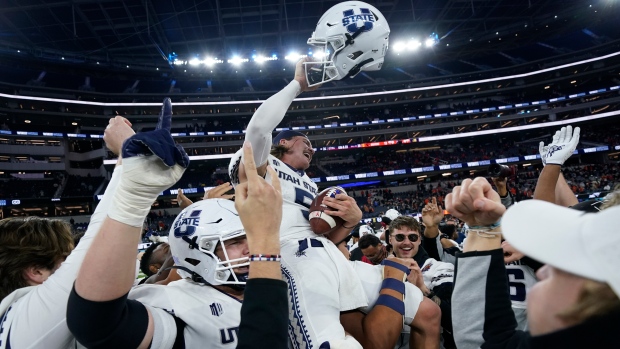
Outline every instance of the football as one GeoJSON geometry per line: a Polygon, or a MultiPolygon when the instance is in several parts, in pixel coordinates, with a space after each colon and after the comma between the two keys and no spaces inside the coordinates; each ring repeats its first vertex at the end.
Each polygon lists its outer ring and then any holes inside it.
{"type": "Polygon", "coordinates": [[[329,196],[333,198],[338,194],[346,194],[343,188],[336,186],[333,187],[330,187],[320,192],[313,200],[310,207],[309,220],[312,231],[316,234],[321,235],[327,234],[344,223],[343,219],[337,216],[331,216],[323,211],[330,208],[322,203],[324,198],[329,196]]]}

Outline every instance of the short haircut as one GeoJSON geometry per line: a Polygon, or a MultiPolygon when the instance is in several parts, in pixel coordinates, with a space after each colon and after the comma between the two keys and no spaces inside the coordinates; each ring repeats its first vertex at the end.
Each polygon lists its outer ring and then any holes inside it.
{"type": "Polygon", "coordinates": [[[447,224],[442,224],[444,225],[439,225],[439,229],[441,233],[446,235],[449,236],[450,239],[454,239],[454,235],[456,232],[456,227],[455,225],[447,224]]]}
{"type": "Polygon", "coordinates": [[[149,267],[151,263],[151,259],[153,251],[160,245],[162,244],[162,242],[158,242],[150,245],[144,252],[140,261],[140,270],[148,277],[152,276],[154,273],[150,271],[149,267]]]}
{"type": "Polygon", "coordinates": [[[421,232],[421,228],[419,223],[415,218],[408,216],[400,216],[396,218],[390,223],[390,230],[392,234],[396,229],[408,228],[413,231],[415,231],[419,233],[421,232]]]}
{"type": "Polygon", "coordinates": [[[381,240],[377,237],[371,234],[367,234],[363,236],[359,239],[358,246],[361,249],[365,249],[371,246],[375,247],[381,244],[381,240]]]}
{"type": "Polygon", "coordinates": [[[35,267],[53,270],[59,261],[65,258],[70,254],[74,247],[70,223],[63,220],[34,217],[21,217],[0,220],[0,300],[15,290],[29,285],[24,277],[24,273],[28,267],[35,267]]]}

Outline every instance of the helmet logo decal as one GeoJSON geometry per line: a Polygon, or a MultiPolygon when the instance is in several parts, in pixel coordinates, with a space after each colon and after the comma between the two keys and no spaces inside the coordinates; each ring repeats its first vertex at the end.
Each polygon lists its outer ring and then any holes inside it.
{"type": "Polygon", "coordinates": [[[194,210],[190,212],[189,217],[186,217],[186,212],[182,213],[181,216],[175,223],[173,227],[174,235],[177,238],[185,236],[191,236],[196,232],[196,228],[199,224],[200,220],[200,214],[202,210],[194,210]]]}
{"type": "Polygon", "coordinates": [[[348,33],[354,33],[358,31],[362,27],[358,27],[358,22],[362,21],[364,27],[363,31],[368,31],[372,30],[373,26],[373,22],[376,20],[374,14],[372,14],[370,10],[366,8],[360,8],[360,14],[355,14],[353,9],[343,11],[343,16],[342,23],[347,29],[348,33]]]}

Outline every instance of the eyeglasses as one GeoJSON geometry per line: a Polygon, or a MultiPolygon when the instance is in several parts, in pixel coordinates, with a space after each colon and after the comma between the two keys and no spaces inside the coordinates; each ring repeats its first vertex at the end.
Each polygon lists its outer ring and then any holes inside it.
{"type": "Polygon", "coordinates": [[[418,241],[419,237],[419,235],[415,234],[406,235],[402,234],[398,234],[394,235],[394,237],[397,242],[403,242],[405,239],[406,236],[408,238],[410,242],[414,242],[418,241]]]}

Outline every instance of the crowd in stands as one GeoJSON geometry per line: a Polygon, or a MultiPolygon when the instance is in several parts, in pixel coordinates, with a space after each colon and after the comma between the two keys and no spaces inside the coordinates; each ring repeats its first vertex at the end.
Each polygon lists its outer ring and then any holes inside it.
{"type": "MultiPolygon", "coordinates": [[[[354,196],[366,218],[381,216],[389,209],[395,209],[404,214],[419,214],[432,197],[436,197],[439,204],[444,207],[444,198],[455,186],[460,184],[463,179],[476,177],[464,172],[447,179],[430,182],[423,181],[415,185],[413,190],[393,192],[390,188],[383,188],[351,191],[349,195],[354,196]]],[[[620,163],[608,163],[606,164],[597,164],[566,166],[563,172],[567,182],[574,194],[590,194],[598,192],[608,192],[620,184],[620,163]]],[[[543,165],[535,165],[517,171],[516,175],[508,180],[508,191],[515,202],[532,199],[535,187],[543,165]]]]}
{"type": "Polygon", "coordinates": [[[50,198],[55,194],[62,182],[63,174],[59,173],[52,177],[43,179],[13,178],[5,180],[0,179],[0,199],[5,198],[23,199],[30,198],[50,198]]]}
{"type": "Polygon", "coordinates": [[[80,196],[85,197],[92,197],[95,193],[99,186],[103,182],[104,178],[95,176],[82,176],[70,175],[61,196],[64,197],[76,197],[80,196]]]}

